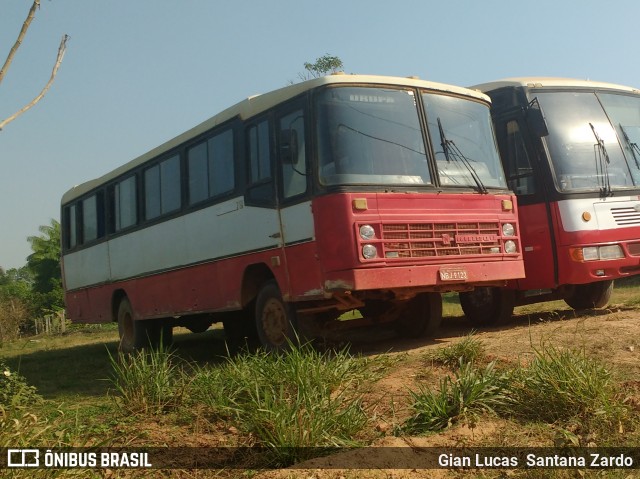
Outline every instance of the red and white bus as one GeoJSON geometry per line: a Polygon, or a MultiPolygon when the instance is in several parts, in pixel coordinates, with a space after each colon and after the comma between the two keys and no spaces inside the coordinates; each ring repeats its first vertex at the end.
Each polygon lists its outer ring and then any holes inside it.
{"type": "Polygon", "coordinates": [[[629,87],[599,82],[552,78],[513,78],[470,87],[486,93],[492,98],[492,115],[509,187],[518,197],[520,229],[527,278],[510,281],[507,289],[485,288],[461,295],[461,302],[466,315],[476,323],[492,323],[510,318],[514,306],[563,298],[574,309],[602,307],[608,303],[615,279],[640,273],[640,110],[640,91],[629,87]]]}
{"type": "Polygon", "coordinates": [[[357,75],[333,75],[300,83],[244,100],[181,135],[100,178],[75,187],[62,197],[63,271],[68,317],[77,322],[119,322],[122,350],[130,351],[171,332],[176,324],[198,332],[221,320],[230,336],[256,331],[266,349],[285,348],[301,321],[335,319],[345,310],[360,309],[366,317],[396,321],[399,332],[411,335],[432,333],[442,320],[441,291],[464,291],[475,286],[501,286],[524,275],[515,197],[507,188],[491,123],[488,97],[472,90],[413,79],[357,75]]]}

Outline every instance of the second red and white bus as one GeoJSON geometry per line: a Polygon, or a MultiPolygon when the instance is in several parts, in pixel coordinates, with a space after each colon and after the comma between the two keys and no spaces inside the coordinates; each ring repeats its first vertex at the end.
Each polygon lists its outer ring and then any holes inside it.
{"type": "Polygon", "coordinates": [[[168,142],[100,178],[73,188],[62,197],[63,271],[68,317],[79,322],[118,322],[122,349],[129,351],[169,335],[176,324],[201,332],[220,320],[231,337],[255,330],[266,349],[285,348],[302,320],[335,318],[345,311],[358,308],[367,317],[395,321],[399,332],[411,335],[433,332],[442,318],[441,291],[464,291],[476,286],[501,286],[524,275],[515,197],[507,188],[493,133],[487,96],[466,89],[414,79],[357,75],[333,75],[290,86],[243,101],[168,142]]]}
{"type": "Polygon", "coordinates": [[[581,309],[606,306],[611,295],[613,280],[640,273],[640,121],[640,90],[608,83],[567,79],[530,77],[508,79],[473,86],[491,97],[494,124],[508,183],[518,198],[521,237],[527,277],[509,282],[508,288],[482,288],[460,296],[465,315],[477,323],[492,323],[509,318],[514,306],[562,298],[572,308],[581,309]]]}

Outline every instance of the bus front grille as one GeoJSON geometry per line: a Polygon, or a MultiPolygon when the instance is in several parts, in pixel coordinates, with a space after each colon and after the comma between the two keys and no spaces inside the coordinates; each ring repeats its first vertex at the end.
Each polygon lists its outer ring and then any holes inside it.
{"type": "Polygon", "coordinates": [[[500,237],[500,224],[496,222],[435,223],[386,223],[381,225],[383,256],[387,259],[394,259],[478,255],[502,253],[500,237]]]}

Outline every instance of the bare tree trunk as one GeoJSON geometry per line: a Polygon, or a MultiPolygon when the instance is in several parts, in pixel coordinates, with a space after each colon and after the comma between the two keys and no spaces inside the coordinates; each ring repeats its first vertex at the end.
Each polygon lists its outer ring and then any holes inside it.
{"type": "MultiPolygon", "coordinates": [[[[51,86],[56,76],[66,51],[66,46],[69,36],[64,34],[59,46],[56,60],[49,80],[40,93],[30,102],[18,111],[6,119],[0,122],[0,131],[8,124],[39,102],[45,95],[51,86]]],[[[24,23],[16,41],[11,49],[7,58],[0,72],[0,83],[1,83],[12,62],[15,55],[22,42],[35,15],[35,11],[40,7],[40,0],[34,0],[32,6],[24,23]]]]}

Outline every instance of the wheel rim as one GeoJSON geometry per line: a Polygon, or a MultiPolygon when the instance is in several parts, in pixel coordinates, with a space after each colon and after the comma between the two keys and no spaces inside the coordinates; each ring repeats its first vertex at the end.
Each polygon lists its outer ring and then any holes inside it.
{"type": "Polygon", "coordinates": [[[289,321],[285,307],[281,302],[273,298],[271,298],[265,303],[262,315],[262,328],[267,339],[272,345],[280,346],[286,342],[287,334],[289,327],[289,321]]]}

